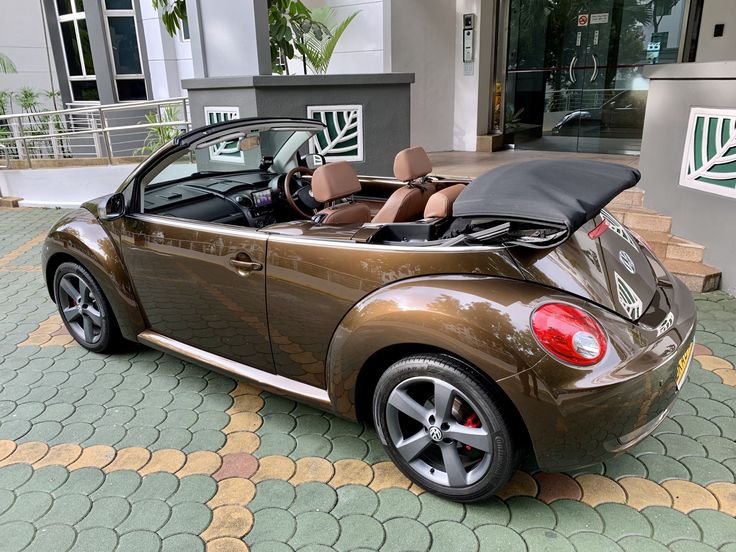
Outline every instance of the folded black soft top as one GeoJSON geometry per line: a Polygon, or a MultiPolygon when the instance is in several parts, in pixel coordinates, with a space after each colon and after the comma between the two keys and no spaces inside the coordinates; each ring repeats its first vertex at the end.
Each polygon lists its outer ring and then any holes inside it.
{"type": "Polygon", "coordinates": [[[589,220],[597,215],[603,207],[624,190],[634,186],[639,181],[640,173],[635,169],[622,165],[590,160],[537,160],[501,166],[474,179],[458,197],[453,206],[453,217],[470,218],[486,217],[500,220],[544,225],[567,230],[568,237],[589,220]]]}

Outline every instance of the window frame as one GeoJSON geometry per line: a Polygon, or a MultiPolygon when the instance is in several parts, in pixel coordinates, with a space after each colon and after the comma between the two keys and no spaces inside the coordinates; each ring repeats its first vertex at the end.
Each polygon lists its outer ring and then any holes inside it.
{"type": "MultiPolygon", "coordinates": [[[[71,13],[60,15],[58,2],[54,1],[54,7],[64,61],[70,96],[75,104],[83,104],[96,105],[100,103],[100,100],[79,100],[75,97],[72,82],[94,82],[96,85],[96,68],[94,68],[94,59],[92,62],[95,73],[89,74],[86,67],[79,28],[79,21],[84,21],[87,25],[88,37],[89,35],[89,29],[85,11],[77,11],[76,0],[70,1],[71,13]],[[62,23],[72,22],[74,29],[74,37],[77,47],[78,53],[77,55],[82,75],[71,75],[68,58],[69,53],[67,52],[62,27],[62,23]]],[[[98,88],[98,99],[99,97],[99,86],[98,88]]],[[[91,42],[89,45],[91,51],[91,42]]]]}
{"type": "Polygon", "coordinates": [[[108,9],[106,0],[101,0],[101,5],[104,22],[104,32],[110,60],[110,67],[113,83],[113,92],[118,103],[131,103],[150,100],[151,92],[146,78],[141,48],[141,38],[137,14],[135,8],[135,2],[131,0],[131,8],[127,9],[108,9]],[[129,17],[133,20],[136,37],[137,52],[141,73],[135,74],[118,74],[115,59],[115,57],[110,28],[110,18],[116,17],[129,17]],[[118,84],[117,80],[142,80],[144,84],[145,94],[146,98],[142,99],[121,100],[119,95],[118,84]]]}

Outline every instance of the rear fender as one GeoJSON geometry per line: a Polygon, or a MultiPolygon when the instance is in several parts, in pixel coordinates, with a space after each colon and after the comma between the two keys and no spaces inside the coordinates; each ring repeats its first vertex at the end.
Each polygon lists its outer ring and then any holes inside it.
{"type": "Polygon", "coordinates": [[[412,345],[414,349],[444,350],[471,364],[495,382],[527,370],[544,355],[530,331],[529,322],[532,310],[545,295],[545,288],[527,282],[491,277],[468,275],[447,276],[443,275],[404,280],[381,288],[357,303],[344,318],[333,335],[327,358],[328,391],[336,411],[347,417],[356,417],[356,393],[372,391],[355,388],[362,370],[384,370],[386,366],[371,366],[366,363],[375,354],[387,348],[403,345],[412,345]]]}
{"type": "Polygon", "coordinates": [[[75,260],[81,264],[90,272],[102,289],[115,315],[123,336],[134,341],[137,336],[146,326],[131,282],[113,239],[97,218],[88,210],[80,208],[65,215],[53,226],[43,246],[42,259],[43,271],[51,298],[55,300],[53,288],[54,272],[61,263],[71,259],[75,260]]]}

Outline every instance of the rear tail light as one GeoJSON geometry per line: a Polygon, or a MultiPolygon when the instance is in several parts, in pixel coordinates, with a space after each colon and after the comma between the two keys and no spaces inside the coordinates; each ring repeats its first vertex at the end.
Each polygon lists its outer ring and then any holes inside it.
{"type": "Polygon", "coordinates": [[[547,303],[537,308],[532,315],[532,329],[539,342],[547,352],[559,359],[570,364],[581,366],[590,366],[600,361],[606,353],[606,337],[599,323],[591,316],[585,312],[573,306],[562,303],[547,303]]]}

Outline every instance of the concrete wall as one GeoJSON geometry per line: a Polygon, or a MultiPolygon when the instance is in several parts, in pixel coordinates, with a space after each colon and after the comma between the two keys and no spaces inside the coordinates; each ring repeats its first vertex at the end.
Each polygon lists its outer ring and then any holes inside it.
{"type": "Polygon", "coordinates": [[[15,196],[24,198],[21,206],[46,207],[76,207],[88,200],[114,192],[137,165],[116,165],[109,166],[16,170],[0,170],[0,190],[4,196],[15,196]]]}
{"type": "MultiPolygon", "coordinates": [[[[41,4],[38,0],[0,0],[0,37],[0,51],[12,59],[18,72],[14,74],[0,74],[0,90],[16,91],[22,87],[27,86],[43,92],[53,89],[59,90],[59,85],[55,73],[53,54],[47,50],[41,4]],[[48,53],[51,57],[52,72],[50,74],[48,53]]],[[[53,108],[52,101],[42,98],[47,108],[53,108]]],[[[16,112],[20,110],[16,105],[16,112]]]]}
{"type": "Polygon", "coordinates": [[[705,262],[723,270],[722,289],[736,294],[736,260],[733,229],[736,218],[736,199],[680,186],[679,181],[690,111],[692,106],[734,109],[736,105],[736,62],[713,62],[650,66],[644,73],[651,79],[643,133],[640,167],[642,175],[641,187],[646,191],[645,206],[673,217],[673,233],[706,246],[705,262]]]}
{"type": "Polygon", "coordinates": [[[183,83],[189,94],[193,127],[204,125],[204,107],[238,107],[241,118],[259,116],[307,117],[307,106],[330,105],[363,105],[363,127],[364,161],[351,163],[360,174],[377,175],[392,175],[393,158],[397,152],[410,145],[410,84],[413,80],[413,74],[362,74],[357,75],[311,75],[236,77],[228,78],[192,79],[183,83]]]}
{"type": "Polygon", "coordinates": [[[411,145],[422,145],[427,151],[445,151],[453,149],[453,129],[455,58],[455,38],[456,32],[454,3],[446,0],[402,0],[390,2],[391,28],[391,72],[414,72],[416,80],[411,90],[411,145]]]}
{"type": "Polygon", "coordinates": [[[736,60],[736,8],[736,3],[732,0],[704,0],[696,57],[697,62],[736,60]],[[719,23],[724,24],[724,35],[717,38],[713,36],[714,26],[719,23]]]}

